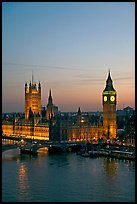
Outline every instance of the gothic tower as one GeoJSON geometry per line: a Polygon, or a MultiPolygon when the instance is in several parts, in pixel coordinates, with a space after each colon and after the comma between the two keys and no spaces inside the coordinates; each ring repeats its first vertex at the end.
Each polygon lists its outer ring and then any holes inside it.
{"type": "Polygon", "coordinates": [[[53,102],[51,94],[51,88],[50,91],[48,101],[46,113],[46,118],[47,120],[51,119],[52,116],[54,116],[54,109],[53,102]]]}
{"type": "Polygon", "coordinates": [[[41,86],[40,81],[37,88],[36,83],[33,82],[33,74],[32,77],[32,84],[30,80],[29,87],[28,86],[27,82],[25,85],[25,119],[29,119],[29,114],[30,110],[31,110],[33,114],[40,115],[41,111],[41,86]]]}
{"type": "Polygon", "coordinates": [[[80,124],[81,122],[82,116],[80,107],[78,108],[77,117],[77,123],[80,124]]]}
{"type": "Polygon", "coordinates": [[[104,89],[102,94],[103,104],[103,129],[104,134],[103,134],[105,139],[108,139],[113,140],[111,139],[116,138],[116,110],[117,96],[116,91],[113,86],[113,82],[110,75],[110,69],[109,72],[108,77],[106,81],[106,85],[105,89],[104,89]]]}

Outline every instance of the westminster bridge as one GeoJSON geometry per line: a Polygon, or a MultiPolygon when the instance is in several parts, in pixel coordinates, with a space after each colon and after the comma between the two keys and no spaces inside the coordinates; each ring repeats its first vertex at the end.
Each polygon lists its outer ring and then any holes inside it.
{"type": "Polygon", "coordinates": [[[32,139],[26,138],[19,136],[20,137],[15,136],[12,136],[2,135],[2,151],[5,151],[11,149],[15,149],[21,147],[23,145],[31,146],[32,144],[37,145],[37,149],[43,148],[45,147],[49,147],[47,148],[51,149],[55,148],[62,151],[74,151],[79,150],[83,145],[84,147],[86,143],[84,142],[72,142],[66,141],[68,142],[61,141],[63,142],[58,142],[54,141],[54,142],[49,141],[32,139]]]}
{"type": "MultiPolygon", "coordinates": [[[[94,149],[98,149],[99,148],[103,145],[104,146],[108,146],[108,144],[105,143],[101,145],[99,144],[94,144],[88,143],[85,141],[75,141],[77,142],[69,141],[63,141],[59,142],[55,141],[54,142],[43,140],[37,140],[26,138],[19,136],[20,137],[14,136],[10,136],[2,135],[2,151],[19,148],[23,145],[26,146],[36,145],[38,149],[47,147],[50,152],[51,149],[51,152],[55,150],[56,151],[64,151],[62,152],[70,151],[68,152],[78,151],[82,148],[88,148],[88,150],[94,149]]],[[[135,147],[112,144],[109,144],[109,146],[110,150],[112,148],[118,148],[121,150],[127,151],[131,151],[135,152],[135,147]]]]}

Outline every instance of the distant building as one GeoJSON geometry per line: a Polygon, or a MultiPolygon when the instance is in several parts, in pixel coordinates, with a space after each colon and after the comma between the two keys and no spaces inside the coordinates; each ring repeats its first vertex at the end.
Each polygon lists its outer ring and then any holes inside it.
{"type": "Polygon", "coordinates": [[[134,109],[129,106],[126,107],[121,110],[117,110],[117,114],[116,112],[117,116],[131,116],[133,114],[134,110],[134,109]]]}
{"type": "Polygon", "coordinates": [[[19,115],[15,114],[12,120],[7,120],[3,119],[2,126],[2,130],[4,134],[22,135],[25,137],[37,139],[52,140],[57,141],[61,140],[78,141],[89,141],[96,142],[102,140],[102,139],[107,140],[109,139],[112,140],[116,138],[117,129],[116,122],[116,99],[117,95],[115,90],[113,87],[113,83],[110,74],[110,70],[106,82],[106,86],[102,94],[103,114],[98,112],[99,113],[84,113],[83,115],[79,106],[77,113],[62,113],[58,111],[58,107],[54,105],[51,93],[51,88],[49,92],[48,102],[46,107],[41,107],[41,85],[39,81],[38,87],[33,81],[33,75],[32,78],[32,82],[30,81],[29,86],[25,83],[25,118],[20,117],[19,115]]]}
{"type": "MultiPolygon", "coordinates": [[[[23,136],[28,138],[35,139],[49,140],[49,124],[46,120],[43,120],[41,112],[41,85],[39,81],[38,88],[33,82],[33,75],[32,77],[32,84],[30,80],[29,87],[28,86],[26,82],[25,87],[25,118],[20,117],[16,114],[15,113],[12,121],[3,120],[2,125],[2,130],[3,134],[11,135],[12,134],[19,136],[23,136]]],[[[46,115],[45,113],[45,117],[46,119],[46,115]]]]}
{"type": "Polygon", "coordinates": [[[60,120],[60,140],[78,141],[92,141],[97,142],[99,138],[100,140],[102,137],[103,127],[99,120],[98,120],[96,124],[92,119],[93,119],[92,115],[89,116],[88,114],[83,116],[79,107],[77,114],[78,115],[71,116],[67,115],[67,114],[61,117],[60,120]]]}

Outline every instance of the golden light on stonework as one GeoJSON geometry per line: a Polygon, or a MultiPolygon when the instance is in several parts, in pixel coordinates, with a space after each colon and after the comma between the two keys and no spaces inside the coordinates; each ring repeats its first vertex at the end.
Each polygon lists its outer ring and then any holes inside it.
{"type": "Polygon", "coordinates": [[[109,95],[116,94],[116,91],[105,91],[104,90],[103,95],[109,95]]]}
{"type": "Polygon", "coordinates": [[[104,96],[104,101],[107,101],[107,96],[104,96]]]}

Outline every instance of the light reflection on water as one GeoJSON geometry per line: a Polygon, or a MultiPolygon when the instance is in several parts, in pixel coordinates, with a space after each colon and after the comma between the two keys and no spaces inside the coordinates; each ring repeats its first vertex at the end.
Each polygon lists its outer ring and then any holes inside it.
{"type": "Polygon", "coordinates": [[[20,196],[21,194],[21,201],[22,199],[24,200],[29,197],[29,191],[28,191],[30,187],[29,188],[28,177],[27,172],[27,168],[25,164],[21,163],[19,166],[18,171],[18,184],[19,190],[18,188],[19,192],[20,196]]]}
{"type": "Polygon", "coordinates": [[[3,161],[2,168],[3,168],[2,175],[2,185],[3,201],[12,201],[19,202],[23,201],[34,202],[57,202],[64,202],[68,201],[73,202],[87,201],[92,202],[118,202],[122,201],[135,202],[135,161],[122,160],[103,158],[98,158],[94,159],[90,158],[84,158],[74,153],[67,153],[56,155],[50,155],[46,150],[42,149],[38,152],[38,156],[34,156],[26,155],[22,156],[18,154],[11,157],[10,162],[6,157],[1,161],[3,161]]]}

